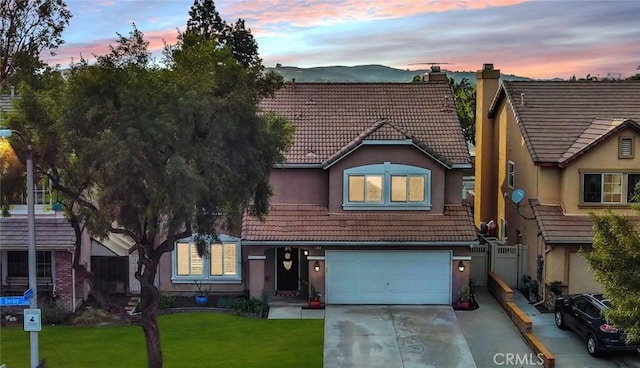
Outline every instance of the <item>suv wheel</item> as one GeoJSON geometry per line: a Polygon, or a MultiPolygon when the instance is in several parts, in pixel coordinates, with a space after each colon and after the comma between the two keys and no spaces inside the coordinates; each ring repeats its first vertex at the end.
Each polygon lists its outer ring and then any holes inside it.
{"type": "Polygon", "coordinates": [[[600,350],[598,344],[598,343],[594,335],[590,334],[589,334],[586,341],[587,345],[587,349],[590,355],[593,356],[597,356],[600,354],[600,350]]]}
{"type": "Polygon", "coordinates": [[[554,315],[556,317],[554,318],[556,326],[561,329],[565,329],[566,327],[564,320],[564,318],[561,310],[559,309],[561,308],[557,308],[556,307],[554,315]]]}

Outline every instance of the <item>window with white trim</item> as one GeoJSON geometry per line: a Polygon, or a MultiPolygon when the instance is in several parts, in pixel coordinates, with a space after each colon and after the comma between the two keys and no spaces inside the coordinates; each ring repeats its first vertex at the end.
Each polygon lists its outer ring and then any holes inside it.
{"type": "Polygon", "coordinates": [[[624,204],[633,202],[636,187],[640,181],[640,172],[636,173],[582,173],[582,203],[587,204],[624,204]]]}
{"type": "Polygon", "coordinates": [[[430,196],[431,170],[407,165],[393,164],[388,162],[381,164],[367,165],[344,170],[343,208],[347,210],[376,209],[395,210],[415,209],[422,210],[431,208],[430,196]]]}
{"type": "MultiPolygon", "coordinates": [[[[28,277],[28,251],[7,251],[7,277],[28,277]]],[[[52,252],[46,251],[36,251],[36,273],[37,277],[52,277],[52,252]]]]}
{"type": "Polygon", "coordinates": [[[193,237],[182,239],[176,242],[173,254],[173,281],[178,281],[182,280],[190,282],[195,280],[216,282],[235,281],[240,281],[241,275],[240,240],[236,238],[224,235],[219,235],[219,240],[210,242],[206,245],[207,251],[203,258],[198,253],[196,244],[193,237]]]}
{"type": "Polygon", "coordinates": [[[512,161],[508,161],[507,166],[507,183],[509,188],[513,189],[515,186],[515,163],[512,161]]]}

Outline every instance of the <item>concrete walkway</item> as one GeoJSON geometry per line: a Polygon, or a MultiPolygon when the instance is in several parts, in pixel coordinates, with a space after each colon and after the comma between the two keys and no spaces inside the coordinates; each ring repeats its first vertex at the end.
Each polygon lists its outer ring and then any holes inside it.
{"type": "Polygon", "coordinates": [[[535,367],[541,366],[534,352],[526,342],[509,317],[491,294],[483,286],[476,289],[476,300],[481,308],[471,311],[456,311],[457,320],[464,334],[477,367],[496,367],[500,366],[535,367]]]}
{"type": "Polygon", "coordinates": [[[304,309],[300,306],[291,305],[289,306],[270,306],[269,312],[268,319],[324,319],[325,315],[325,309],[304,309]]]}

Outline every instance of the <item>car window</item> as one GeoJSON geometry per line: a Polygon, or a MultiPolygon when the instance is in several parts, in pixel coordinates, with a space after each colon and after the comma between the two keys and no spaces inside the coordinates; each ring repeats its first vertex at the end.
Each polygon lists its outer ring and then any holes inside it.
{"type": "Polygon", "coordinates": [[[585,314],[586,314],[592,318],[599,318],[600,316],[600,312],[595,306],[590,303],[587,303],[584,310],[585,314]]]}
{"type": "Polygon", "coordinates": [[[579,310],[584,312],[586,307],[588,303],[584,298],[579,298],[581,297],[574,299],[573,303],[572,304],[575,308],[579,309],[579,310]]]}

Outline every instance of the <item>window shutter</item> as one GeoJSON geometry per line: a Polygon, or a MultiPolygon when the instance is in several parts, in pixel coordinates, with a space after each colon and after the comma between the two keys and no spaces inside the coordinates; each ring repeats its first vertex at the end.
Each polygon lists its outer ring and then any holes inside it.
{"type": "Polygon", "coordinates": [[[224,243],[224,275],[234,275],[237,273],[236,269],[237,265],[236,256],[236,243],[224,243]]]}
{"type": "Polygon", "coordinates": [[[223,250],[221,244],[211,244],[210,254],[211,262],[211,275],[215,275],[219,276],[223,275],[222,269],[223,265],[223,250]]]}

